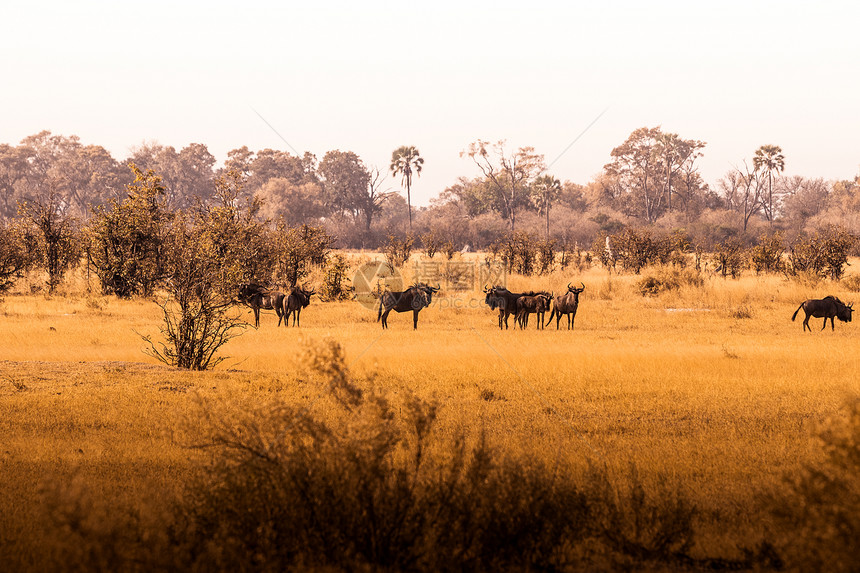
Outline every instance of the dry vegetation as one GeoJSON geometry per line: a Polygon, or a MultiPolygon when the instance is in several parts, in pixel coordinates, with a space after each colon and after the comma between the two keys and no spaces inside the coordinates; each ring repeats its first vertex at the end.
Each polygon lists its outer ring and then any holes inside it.
{"type": "Polygon", "coordinates": [[[302,316],[302,329],[277,328],[273,312],[223,349],[230,358],[213,371],[191,373],[154,364],[143,352],[142,335],[157,335],[161,312],[154,302],[84,295],[72,285],[63,296],[13,294],[0,301],[0,556],[8,570],[202,568],[282,569],[286,567],[348,568],[349,562],[390,569],[539,567],[568,569],[677,568],[852,568],[851,546],[824,525],[856,535],[858,414],[858,339],[854,323],[807,334],[789,317],[805,298],[834,294],[849,302],[853,294],[838,282],[805,285],[771,275],[730,280],[706,276],[653,296],[642,296],[639,276],[620,276],[595,269],[533,278],[510,276],[509,288],[561,290],[572,280],[586,283],[574,331],[499,331],[480,291],[440,293],[413,333],[410,316],[392,314],[386,333],[376,324],[376,313],[353,302],[312,304],[302,316]],[[818,512],[812,501],[836,490],[845,493],[818,512]],[[318,480],[303,490],[296,485],[301,472],[318,480]],[[819,434],[831,427],[824,448],[819,434]]]}

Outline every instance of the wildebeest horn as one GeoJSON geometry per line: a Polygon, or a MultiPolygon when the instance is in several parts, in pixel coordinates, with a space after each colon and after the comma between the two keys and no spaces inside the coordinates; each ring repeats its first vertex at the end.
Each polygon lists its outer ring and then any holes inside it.
{"type": "Polygon", "coordinates": [[[582,288],[583,292],[585,290],[585,286],[583,282],[581,281],[582,288]]]}
{"type": "Polygon", "coordinates": [[[570,282],[567,287],[569,291],[570,290],[572,289],[571,284],[570,282]]]}

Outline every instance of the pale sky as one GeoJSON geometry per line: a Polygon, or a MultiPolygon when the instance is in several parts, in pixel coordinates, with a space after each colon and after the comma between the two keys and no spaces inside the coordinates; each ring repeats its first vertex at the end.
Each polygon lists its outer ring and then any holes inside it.
{"type": "Polygon", "coordinates": [[[561,179],[585,184],[610,160],[610,152],[638,127],[657,127],[708,143],[699,167],[710,184],[764,143],[780,145],[786,158],[786,173],[845,180],[860,174],[860,3],[852,2],[498,2],[180,2],[168,2],[6,2],[0,13],[0,143],[13,144],[43,129],[102,145],[120,160],[145,139],[180,148],[192,142],[204,143],[220,162],[235,147],[312,151],[319,159],[329,149],[354,150],[367,164],[386,169],[393,149],[414,144],[425,159],[424,171],[413,187],[413,203],[425,204],[460,176],[477,176],[477,167],[458,155],[472,141],[506,139],[511,146],[532,146],[552,164],[549,172],[561,179]],[[600,119],[560,156],[581,132],[605,110],[600,119]]]}

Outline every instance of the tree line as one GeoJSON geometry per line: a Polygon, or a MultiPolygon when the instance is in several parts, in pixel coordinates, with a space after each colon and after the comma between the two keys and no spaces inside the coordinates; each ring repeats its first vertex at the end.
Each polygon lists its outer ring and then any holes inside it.
{"type": "Polygon", "coordinates": [[[99,145],[85,145],[75,136],[54,135],[46,131],[25,138],[18,145],[0,144],[0,217],[6,222],[28,216],[28,205],[47,202],[61,214],[85,223],[112,201],[122,200],[135,175],[129,164],[145,172],[151,169],[163,181],[162,207],[170,213],[218,205],[217,181],[229,173],[237,174],[242,183],[236,201],[257,201],[256,219],[271,226],[320,226],[344,248],[379,248],[391,233],[419,237],[433,231],[460,248],[485,249],[517,231],[572,246],[589,246],[599,237],[629,227],[650,227],[670,232],[681,229],[706,250],[731,239],[750,245],[763,233],[783,231],[789,239],[840,223],[853,233],[860,233],[860,177],[838,181],[784,175],[786,160],[779,145],[763,145],[712,183],[705,182],[697,167],[707,143],[645,126],[633,131],[627,139],[610,152],[608,164],[590,181],[583,184],[560,180],[550,173],[544,157],[531,147],[512,148],[504,142],[474,141],[461,152],[463,159],[479,169],[478,177],[460,177],[424,206],[414,209],[410,201],[413,179],[421,175],[424,160],[413,145],[395,149],[389,167],[368,165],[353,151],[330,150],[320,159],[308,152],[300,156],[274,149],[250,150],[247,146],[231,150],[221,167],[203,143],[193,143],[179,150],[153,142],[140,145],[120,161],[99,145]],[[395,191],[398,182],[406,196],[395,191]]]}

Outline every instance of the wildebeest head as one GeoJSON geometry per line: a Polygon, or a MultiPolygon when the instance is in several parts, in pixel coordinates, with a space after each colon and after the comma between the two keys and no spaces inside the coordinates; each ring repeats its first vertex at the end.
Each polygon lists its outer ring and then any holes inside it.
{"type": "Polygon", "coordinates": [[[837,317],[840,321],[847,322],[851,322],[852,318],[853,308],[853,303],[848,303],[847,305],[836,299],[837,303],[837,317]]]}
{"type": "Polygon", "coordinates": [[[237,286],[237,292],[236,300],[239,302],[246,303],[255,295],[267,292],[268,290],[265,286],[254,283],[242,283],[237,286]]]}
{"type": "Polygon", "coordinates": [[[508,292],[506,287],[495,285],[489,288],[485,286],[484,292],[486,293],[485,302],[490,308],[492,310],[499,308],[504,307],[504,296],[500,293],[508,292]]]}
{"type": "Polygon", "coordinates": [[[570,293],[578,294],[584,291],[585,287],[584,283],[581,282],[582,287],[580,288],[574,287],[569,283],[567,288],[570,293]]]}
{"type": "Polygon", "coordinates": [[[419,309],[430,306],[432,299],[432,295],[440,290],[440,287],[433,287],[423,283],[417,283],[408,289],[413,291],[412,302],[412,309],[419,309]]]}

